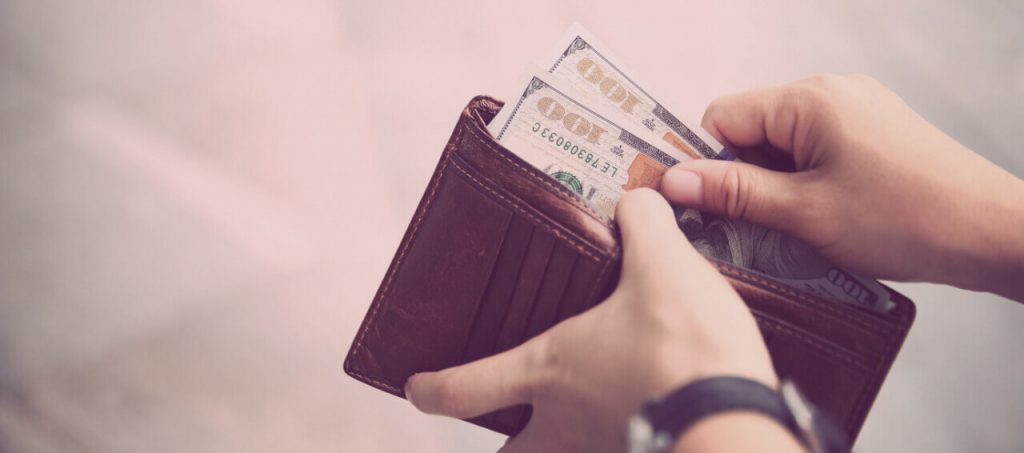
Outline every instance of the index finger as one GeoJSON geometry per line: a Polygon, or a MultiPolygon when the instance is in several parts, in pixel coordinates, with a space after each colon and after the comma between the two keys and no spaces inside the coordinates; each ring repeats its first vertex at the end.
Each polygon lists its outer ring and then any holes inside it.
{"type": "Polygon", "coordinates": [[[813,78],[785,85],[749,91],[716,99],[706,109],[701,125],[717,139],[728,146],[742,148],[755,148],[769,145],[776,149],[792,153],[799,153],[810,146],[815,133],[814,126],[824,113],[823,105],[824,91],[813,78]]]}

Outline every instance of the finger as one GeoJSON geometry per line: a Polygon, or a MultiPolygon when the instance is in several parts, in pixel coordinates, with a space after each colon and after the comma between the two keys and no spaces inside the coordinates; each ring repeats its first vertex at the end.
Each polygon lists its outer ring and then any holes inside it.
{"type": "Polygon", "coordinates": [[[789,231],[796,223],[804,208],[801,203],[801,186],[806,186],[807,174],[777,172],[745,163],[707,160],[695,160],[681,163],[668,170],[663,177],[661,191],[667,199],[685,206],[734,219],[747,221],[783,231],[789,231]]]}
{"type": "Polygon", "coordinates": [[[827,110],[823,108],[824,92],[819,85],[810,79],[781,86],[750,91],[717,99],[710,104],[703,117],[702,126],[720,141],[732,147],[747,148],[769,145],[776,149],[799,154],[814,145],[814,127],[827,110]]]}
{"type": "Polygon", "coordinates": [[[488,413],[498,409],[530,402],[531,377],[534,371],[531,355],[535,355],[545,337],[541,335],[513,349],[463,365],[436,372],[417,373],[408,379],[405,388],[405,396],[417,409],[423,412],[465,419],[488,413]]]}
{"type": "Polygon", "coordinates": [[[642,275],[666,266],[674,267],[689,261],[697,259],[699,255],[688,242],[680,230],[671,207],[662,195],[650,189],[642,188],[626,192],[617,204],[616,217],[622,236],[624,255],[623,259],[624,279],[632,275],[642,275]]]}
{"type": "MultiPolygon", "coordinates": [[[[638,188],[625,193],[617,204],[615,217],[622,233],[623,240],[627,242],[640,241],[656,241],[657,237],[671,233],[680,233],[675,224],[674,215],[669,204],[663,196],[654,190],[646,188],[638,188]]],[[[627,248],[631,245],[627,243],[627,248]]]]}

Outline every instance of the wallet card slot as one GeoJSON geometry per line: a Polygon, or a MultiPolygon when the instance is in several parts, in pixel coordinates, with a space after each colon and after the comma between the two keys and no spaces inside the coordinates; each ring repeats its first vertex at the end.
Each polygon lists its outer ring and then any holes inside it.
{"type": "Polygon", "coordinates": [[[583,312],[599,301],[593,300],[600,289],[596,285],[604,283],[601,274],[604,270],[591,260],[579,259],[575,265],[557,315],[558,322],[583,312]]]}
{"type": "Polygon", "coordinates": [[[532,235],[520,273],[520,278],[499,334],[497,347],[494,352],[498,353],[516,346],[522,342],[525,336],[530,315],[537,300],[539,292],[553,254],[556,242],[554,237],[539,229],[535,229],[532,235]]]}
{"type": "MultiPolygon", "coordinates": [[[[565,231],[566,225],[557,223],[542,213],[533,210],[533,205],[522,205],[518,195],[527,192],[517,183],[502,179],[508,177],[507,172],[488,167],[481,169],[464,160],[461,154],[452,155],[451,163],[455,169],[498,200],[516,212],[515,216],[527,219],[546,234],[552,235],[556,244],[529,314],[525,334],[517,339],[513,336],[501,344],[514,346],[546,330],[568,315],[582,312],[592,303],[599,290],[607,286],[606,273],[617,256],[603,255],[602,250],[575,236],[575,231],[565,231]],[[576,270],[578,259],[591,264],[580,271],[576,270]],[[567,295],[572,297],[567,308],[561,307],[567,295]],[[574,272],[581,272],[574,278],[574,272]]],[[[556,199],[546,198],[546,206],[564,205],[563,208],[573,209],[568,200],[560,197],[556,199]]]]}
{"type": "Polygon", "coordinates": [[[487,287],[481,300],[463,354],[463,362],[469,362],[494,354],[497,343],[498,336],[510,307],[512,298],[520,279],[520,275],[534,228],[532,224],[522,217],[514,216],[507,227],[499,254],[491,272],[487,287]]]}
{"type": "Polygon", "coordinates": [[[558,322],[557,317],[575,264],[579,256],[574,249],[561,242],[557,243],[546,272],[528,321],[526,335],[523,339],[523,342],[545,331],[558,322]]]}

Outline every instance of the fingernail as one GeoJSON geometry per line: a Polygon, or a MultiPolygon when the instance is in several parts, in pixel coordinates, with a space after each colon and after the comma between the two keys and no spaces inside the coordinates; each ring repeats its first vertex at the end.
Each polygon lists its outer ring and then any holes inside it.
{"type": "Polygon", "coordinates": [[[702,184],[701,175],[691,171],[678,168],[673,168],[666,172],[663,178],[661,190],[667,199],[671,201],[689,206],[697,206],[701,203],[702,197],[702,184]]]}

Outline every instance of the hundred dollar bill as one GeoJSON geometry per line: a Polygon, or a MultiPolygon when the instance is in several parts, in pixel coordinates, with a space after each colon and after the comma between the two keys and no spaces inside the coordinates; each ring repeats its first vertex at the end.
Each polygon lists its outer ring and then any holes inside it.
{"type": "Polygon", "coordinates": [[[625,191],[640,187],[658,188],[663,171],[687,157],[673,151],[674,156],[651,144],[652,140],[642,138],[646,134],[633,132],[615,122],[608,113],[585,105],[575,99],[575,93],[548,74],[539,71],[529,77],[525,87],[515,100],[508,103],[490,123],[489,129],[497,140],[529,163],[559,181],[605,215],[613,217],[616,203],[625,191]]]}
{"type": "Polygon", "coordinates": [[[573,23],[553,49],[550,57],[542,62],[543,67],[575,89],[580,101],[590,105],[601,106],[630,118],[633,124],[642,126],[675,148],[693,158],[733,160],[732,154],[701,127],[690,128],[636,83],[619,62],[601,42],[578,23],[573,23]]]}
{"type": "Polygon", "coordinates": [[[894,307],[888,290],[875,280],[862,277],[837,267],[801,241],[773,230],[746,222],[741,222],[676,207],[676,214],[680,228],[697,250],[707,257],[759,273],[770,280],[830,299],[854,303],[879,311],[886,311],[894,307]]]}

